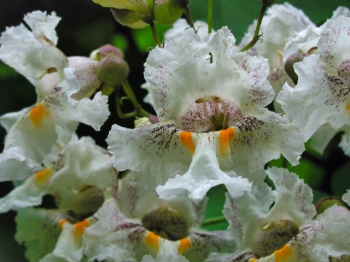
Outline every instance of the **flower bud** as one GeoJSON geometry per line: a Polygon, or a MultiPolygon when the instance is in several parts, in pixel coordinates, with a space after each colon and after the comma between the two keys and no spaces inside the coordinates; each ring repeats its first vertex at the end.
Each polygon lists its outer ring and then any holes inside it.
{"type": "Polygon", "coordinates": [[[122,51],[118,48],[109,44],[107,44],[94,51],[90,54],[90,58],[95,60],[100,61],[105,57],[111,54],[113,54],[118,57],[122,59],[124,58],[124,55],[122,51]]]}
{"type": "Polygon", "coordinates": [[[285,63],[285,70],[288,75],[293,81],[296,85],[298,81],[298,75],[295,73],[294,68],[294,63],[296,63],[302,61],[304,58],[305,57],[309,55],[299,51],[298,51],[296,52],[290,56],[288,58],[285,63]]]}
{"type": "Polygon", "coordinates": [[[129,72],[129,69],[127,63],[121,58],[112,53],[102,59],[98,64],[97,75],[100,80],[109,85],[115,88],[119,86],[124,81],[127,76],[129,72]]]}
{"type": "Polygon", "coordinates": [[[134,122],[135,128],[143,127],[149,125],[153,124],[152,123],[148,117],[141,117],[143,118],[136,119],[134,122]]]}
{"type": "Polygon", "coordinates": [[[336,205],[340,206],[344,206],[344,205],[343,201],[339,198],[334,196],[329,196],[327,197],[322,198],[316,203],[315,207],[316,207],[317,214],[321,214],[322,213],[328,208],[336,204],[336,205]]]}

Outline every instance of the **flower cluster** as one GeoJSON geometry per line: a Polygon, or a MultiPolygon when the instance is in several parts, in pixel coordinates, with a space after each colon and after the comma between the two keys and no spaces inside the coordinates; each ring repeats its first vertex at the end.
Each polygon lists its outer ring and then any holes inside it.
{"type": "Polygon", "coordinates": [[[7,131],[3,151],[0,155],[0,181],[16,181],[16,187],[0,200],[0,214],[15,209],[17,227],[16,240],[25,245],[27,258],[31,261],[182,261],[288,262],[325,261],[350,261],[350,192],[344,194],[338,204],[321,211],[314,207],[312,189],[295,174],[284,168],[265,168],[271,160],[282,158],[293,166],[298,165],[305,148],[303,144],[312,137],[314,147],[321,152],[336,133],[345,131],[340,146],[350,157],[350,11],[344,7],[337,8],[330,19],[317,28],[302,11],[288,4],[275,5],[263,0],[263,9],[269,7],[264,18],[253,23],[239,45],[227,26],[213,32],[205,22],[192,22],[187,1],[134,1],[95,0],[101,5],[110,8],[119,23],[132,27],[150,26],[158,45],[150,51],[144,66],[145,89],[149,92],[145,100],[154,108],[154,114],[147,113],[138,102],[127,80],[129,69],[122,52],[114,46],[106,45],[94,51],[90,57],[68,57],[56,47],[58,39],[55,28],[61,18],[37,10],[24,16],[25,25],[7,28],[0,38],[0,59],[23,75],[36,88],[37,100],[33,106],[0,117],[0,123],[7,131]],[[115,92],[116,106],[119,117],[136,117],[135,128],[127,128],[118,123],[113,125],[107,138],[108,149],[101,147],[90,137],[77,137],[78,123],[84,123],[98,131],[109,116],[108,96],[115,92]],[[204,230],[209,190],[219,186],[226,192],[222,219],[230,224],[226,230],[204,230]],[[154,28],[154,22],[174,23],[160,44],[154,28]],[[258,42],[247,51],[241,51],[254,36],[254,29],[261,26],[264,42],[258,42]],[[121,111],[122,90],[135,108],[133,112],[125,114],[121,111]],[[49,209],[42,204],[44,198],[51,198],[54,206],[49,209]],[[176,20],[184,10],[190,23],[183,19],[176,20]]]}

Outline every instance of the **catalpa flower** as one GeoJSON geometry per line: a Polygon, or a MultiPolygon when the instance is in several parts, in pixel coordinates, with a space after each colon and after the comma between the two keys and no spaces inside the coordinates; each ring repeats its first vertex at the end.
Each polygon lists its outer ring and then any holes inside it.
{"type": "MultiPolygon", "coordinates": [[[[224,213],[230,224],[229,230],[233,233],[238,245],[237,251],[232,254],[214,254],[206,261],[245,262],[268,262],[283,261],[298,262],[315,261],[328,262],[330,258],[339,259],[350,255],[350,241],[348,237],[350,232],[350,212],[345,207],[335,206],[331,207],[314,219],[316,211],[312,201],[312,190],[295,175],[283,169],[272,168],[266,172],[275,185],[276,189],[272,190],[265,184],[253,188],[250,192],[246,192],[242,197],[234,199],[227,195],[224,213]]],[[[346,261],[344,260],[330,260],[334,261],[346,261]]]]}
{"type": "MultiPolygon", "coordinates": [[[[298,83],[293,89],[286,84],[278,97],[278,101],[286,113],[287,117],[296,123],[296,125],[303,129],[306,141],[314,134],[319,127],[325,128],[327,132],[326,135],[322,132],[324,139],[327,143],[335,133],[341,130],[347,132],[343,136],[341,144],[346,154],[349,154],[349,131],[350,117],[349,112],[350,104],[350,96],[348,90],[350,85],[349,78],[349,61],[350,55],[347,44],[350,40],[349,34],[350,30],[349,23],[350,17],[338,16],[331,19],[327,22],[318,43],[316,52],[294,66],[296,72],[298,76],[298,83]]],[[[324,143],[319,147],[321,152],[326,143],[324,143]]]]}
{"type": "Polygon", "coordinates": [[[0,164],[3,171],[0,180],[10,180],[23,178],[23,173],[40,166],[45,158],[50,152],[58,137],[57,126],[67,131],[74,132],[79,122],[89,125],[98,130],[107,118],[109,114],[106,97],[98,93],[91,99],[85,98],[92,94],[101,83],[94,74],[94,69],[98,62],[87,58],[72,57],[68,58],[56,47],[57,37],[54,29],[60,19],[55,14],[47,15],[42,12],[36,11],[25,16],[25,20],[31,31],[22,24],[16,27],[7,28],[0,38],[0,58],[23,75],[34,85],[37,95],[37,100],[35,104],[16,113],[5,114],[0,118],[1,124],[7,131],[3,153],[0,157],[0,164]]]}
{"type": "MultiPolygon", "coordinates": [[[[332,19],[328,19],[324,24],[319,27],[309,26],[304,30],[297,33],[294,38],[289,38],[289,39],[285,47],[284,62],[287,62],[287,58],[293,58],[297,52],[303,56],[308,56],[313,53],[317,50],[318,43],[321,37],[322,32],[326,29],[327,23],[332,19]]],[[[312,136],[311,146],[319,152],[322,153],[324,149],[328,143],[334,136],[334,135],[340,131],[333,129],[330,125],[326,123],[319,127],[312,136]]],[[[350,10],[345,7],[338,7],[333,13],[332,18],[339,16],[345,16],[350,17],[350,10]]],[[[298,78],[294,71],[294,68],[291,68],[293,74],[298,78]]]]}
{"type": "Polygon", "coordinates": [[[145,65],[145,75],[159,123],[129,130],[114,124],[107,140],[110,152],[116,157],[114,163],[117,170],[135,170],[134,179],[151,190],[156,187],[161,198],[174,194],[179,195],[189,195],[191,199],[198,203],[210,188],[223,183],[233,197],[239,196],[251,187],[250,181],[261,183],[265,177],[264,168],[265,163],[283,154],[292,164],[297,164],[300,154],[304,149],[301,135],[295,127],[290,124],[288,120],[265,108],[273,99],[274,93],[266,77],[269,73],[268,61],[261,57],[254,57],[236,51],[235,39],[226,27],[205,37],[197,35],[193,29],[188,29],[175,37],[167,40],[164,48],[156,48],[151,51],[145,65]]]}
{"type": "Polygon", "coordinates": [[[81,261],[83,254],[83,243],[82,236],[86,228],[95,222],[93,215],[100,207],[104,205],[104,201],[112,197],[117,189],[117,173],[112,165],[111,158],[107,151],[95,145],[93,140],[87,136],[78,140],[73,138],[60,153],[51,165],[33,175],[25,180],[23,184],[17,187],[0,201],[0,211],[5,212],[11,209],[19,210],[17,217],[17,229],[16,240],[27,247],[26,256],[30,261],[37,261],[43,257],[43,261],[50,261],[55,258],[61,258],[67,261],[81,261]],[[57,209],[29,208],[41,204],[44,195],[52,196],[57,207],[57,209]]]}
{"type": "MultiPolygon", "coordinates": [[[[285,46],[289,37],[294,37],[296,33],[303,30],[308,26],[316,27],[303,12],[302,10],[296,8],[288,3],[283,4],[273,5],[267,9],[266,13],[262,21],[261,28],[261,32],[263,41],[258,41],[252,48],[248,50],[248,53],[254,55],[261,55],[268,59],[270,67],[270,72],[268,78],[275,92],[278,93],[287,80],[291,85],[292,82],[285,71],[283,59],[285,58],[284,51],[285,46]]],[[[242,39],[241,43],[238,45],[242,48],[248,44],[253,37],[257,21],[255,21],[248,29],[248,31],[242,39]]],[[[279,109],[279,105],[275,104],[275,108],[279,109]]]]}
{"type": "Polygon", "coordinates": [[[202,261],[212,252],[223,252],[234,248],[234,243],[231,235],[226,231],[207,231],[199,228],[204,219],[204,212],[206,204],[206,199],[196,205],[186,196],[173,196],[163,199],[159,199],[155,192],[149,191],[134,182],[131,177],[128,175],[120,181],[115,199],[109,199],[94,216],[98,221],[87,229],[83,236],[83,240],[86,245],[84,252],[89,261],[113,261],[117,262],[130,261],[172,261],[202,261]]]}

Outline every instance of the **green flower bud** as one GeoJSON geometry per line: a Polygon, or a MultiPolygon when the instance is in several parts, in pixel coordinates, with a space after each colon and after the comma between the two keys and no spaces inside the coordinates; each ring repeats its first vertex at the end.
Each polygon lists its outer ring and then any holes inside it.
{"type": "Polygon", "coordinates": [[[344,206],[344,205],[343,201],[339,198],[334,196],[329,196],[327,197],[322,198],[316,203],[315,207],[316,207],[317,214],[321,214],[322,213],[328,208],[336,204],[336,205],[340,206],[344,206]]]}
{"type": "Polygon", "coordinates": [[[143,118],[139,118],[135,120],[134,121],[135,128],[143,127],[149,125],[153,124],[152,123],[148,117],[141,117],[143,118]]]}
{"type": "Polygon", "coordinates": [[[100,61],[105,57],[111,54],[113,54],[118,57],[122,59],[124,58],[124,55],[122,51],[118,48],[109,44],[107,44],[94,51],[90,54],[90,58],[95,60],[100,61]]]}
{"type": "Polygon", "coordinates": [[[299,51],[297,51],[297,52],[291,55],[287,60],[285,64],[285,70],[288,75],[293,81],[296,85],[298,81],[298,76],[295,72],[294,67],[294,63],[296,63],[302,61],[304,58],[305,57],[309,55],[299,51]]]}
{"type": "Polygon", "coordinates": [[[111,53],[100,61],[98,65],[97,74],[98,78],[103,82],[115,88],[119,87],[121,84],[126,78],[129,72],[129,68],[126,62],[121,58],[117,56],[113,53],[111,53]]]}

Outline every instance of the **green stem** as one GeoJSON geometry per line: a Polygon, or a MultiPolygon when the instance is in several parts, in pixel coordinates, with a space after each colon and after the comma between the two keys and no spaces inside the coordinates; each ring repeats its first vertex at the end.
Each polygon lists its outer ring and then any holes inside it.
{"type": "Polygon", "coordinates": [[[208,34],[210,34],[212,30],[212,12],[213,4],[213,0],[208,0],[208,34]]]}
{"type": "Polygon", "coordinates": [[[220,217],[209,218],[205,220],[202,224],[202,226],[214,224],[222,222],[227,221],[225,217],[224,216],[220,216],[220,217]]]}
{"type": "Polygon", "coordinates": [[[150,25],[151,31],[152,29],[152,34],[155,41],[158,46],[161,47],[161,44],[156,31],[155,24],[152,22],[150,25]]]}
{"type": "Polygon", "coordinates": [[[254,35],[250,43],[249,43],[239,51],[246,51],[248,50],[255,45],[258,40],[260,39],[261,35],[259,35],[259,33],[263,17],[264,17],[264,14],[267,8],[267,6],[263,5],[260,11],[260,13],[257,24],[254,34],[254,35]]]}
{"type": "Polygon", "coordinates": [[[124,91],[126,95],[130,100],[134,107],[136,112],[136,115],[142,117],[146,117],[151,114],[150,113],[143,109],[138,102],[136,97],[128,81],[126,80],[125,79],[122,83],[122,86],[124,91]]]}
{"type": "Polygon", "coordinates": [[[185,7],[184,7],[187,19],[191,27],[196,31],[196,29],[195,29],[193,20],[192,15],[190,11],[188,3],[187,5],[186,3],[185,7]]]}
{"type": "Polygon", "coordinates": [[[116,92],[115,96],[116,104],[116,108],[118,117],[122,118],[120,119],[130,118],[136,116],[136,113],[134,112],[132,112],[124,114],[122,111],[120,103],[120,96],[119,92],[116,92]]]}
{"type": "Polygon", "coordinates": [[[284,157],[283,156],[282,162],[282,166],[283,168],[287,168],[288,162],[286,158],[284,157]]]}

